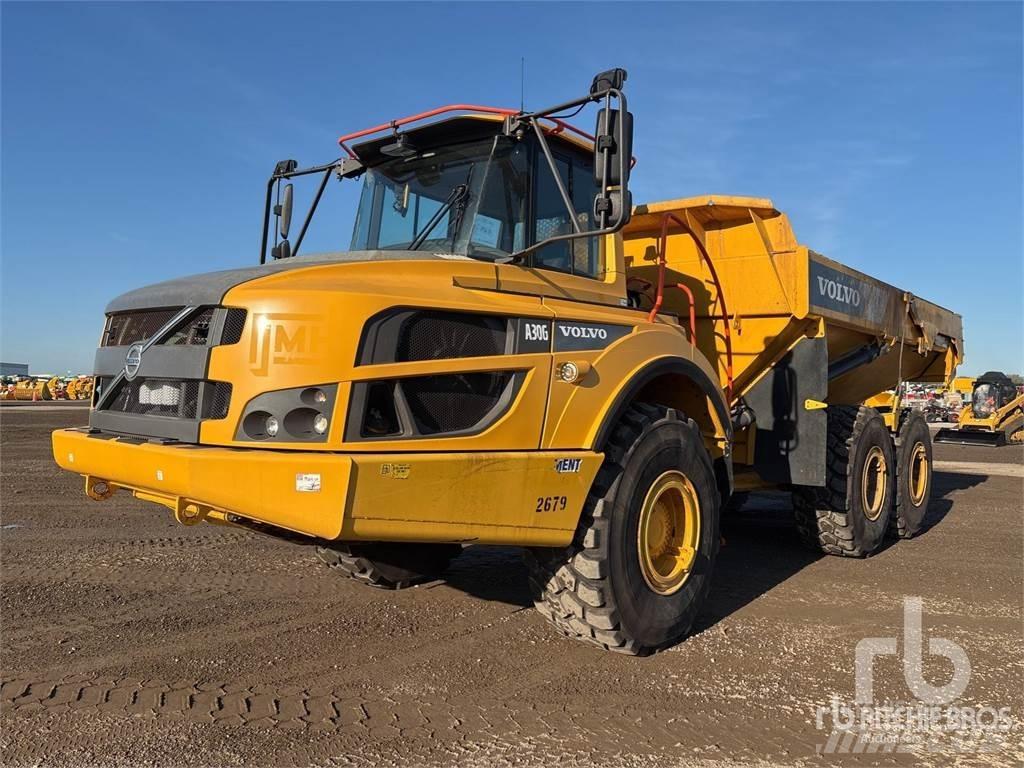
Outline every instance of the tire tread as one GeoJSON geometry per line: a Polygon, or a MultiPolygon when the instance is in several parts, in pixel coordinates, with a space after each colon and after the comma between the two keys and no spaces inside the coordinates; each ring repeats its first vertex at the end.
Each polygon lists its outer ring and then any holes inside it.
{"type": "Polygon", "coordinates": [[[861,406],[833,405],[828,408],[826,460],[826,483],[825,487],[797,486],[792,493],[797,532],[800,538],[808,547],[837,556],[862,558],[870,554],[857,543],[852,523],[849,517],[850,457],[869,422],[879,416],[873,409],[861,406]]]}
{"type": "MultiPolygon", "coordinates": [[[[648,432],[666,421],[677,422],[698,433],[696,423],[673,409],[637,402],[629,408],[613,431],[605,451],[605,459],[593,483],[572,543],[565,549],[530,549],[525,553],[536,609],[565,636],[586,641],[610,651],[632,655],[643,655],[659,649],[642,647],[623,631],[609,577],[607,563],[611,521],[610,514],[618,481],[624,472],[631,452],[648,432]]],[[[713,472],[709,455],[704,450],[701,454],[711,477],[713,472]]]]}

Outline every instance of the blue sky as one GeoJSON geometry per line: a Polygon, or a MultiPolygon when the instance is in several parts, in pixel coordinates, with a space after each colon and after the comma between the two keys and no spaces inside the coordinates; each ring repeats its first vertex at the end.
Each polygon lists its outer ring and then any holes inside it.
{"type": "MultiPolygon", "coordinates": [[[[628,94],[636,119],[635,201],[709,193],[768,196],[790,216],[799,240],[821,252],[964,315],[968,371],[1024,371],[1022,344],[1022,7],[1020,3],[792,4],[479,4],[112,4],[2,3],[2,268],[0,358],[32,364],[33,371],[89,371],[106,301],[122,291],[161,279],[256,262],[264,184],[276,160],[290,156],[308,165],[334,159],[338,134],[452,101],[518,106],[520,56],[527,60],[526,106],[536,108],[579,95],[595,72],[616,65],[629,69],[628,94]]],[[[345,248],[348,243],[356,190],[355,184],[332,187],[303,251],[345,248]]]]}

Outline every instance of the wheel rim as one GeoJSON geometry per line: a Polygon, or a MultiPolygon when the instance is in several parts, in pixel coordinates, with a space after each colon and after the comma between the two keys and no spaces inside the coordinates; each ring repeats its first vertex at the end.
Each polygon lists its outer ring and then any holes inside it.
{"type": "Polygon", "coordinates": [[[876,521],[882,513],[886,496],[887,477],[885,456],[881,448],[877,445],[871,447],[864,462],[861,485],[862,497],[862,507],[865,515],[869,520],[876,521]]]}
{"type": "Polygon", "coordinates": [[[924,499],[928,488],[929,472],[929,463],[925,446],[919,442],[914,445],[910,459],[910,472],[909,476],[911,500],[914,506],[920,506],[924,499]]]}
{"type": "Polygon", "coordinates": [[[700,503],[694,487],[687,477],[679,471],[671,470],[663,474],[653,483],[644,500],[639,519],[637,547],[642,574],[648,586],[659,595],[670,595],[682,588],[691,573],[696,557],[700,533],[700,503]]]}

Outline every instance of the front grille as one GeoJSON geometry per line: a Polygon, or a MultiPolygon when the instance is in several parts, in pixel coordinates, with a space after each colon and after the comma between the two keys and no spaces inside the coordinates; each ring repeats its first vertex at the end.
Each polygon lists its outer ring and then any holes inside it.
{"type": "Polygon", "coordinates": [[[131,381],[122,381],[109,403],[103,410],[130,414],[190,419],[196,419],[198,414],[207,419],[221,419],[226,417],[231,398],[231,384],[223,382],[205,382],[197,380],[138,378],[131,381]],[[204,404],[201,411],[199,405],[201,391],[204,404]]]}
{"type": "Polygon", "coordinates": [[[104,377],[98,376],[94,378],[94,384],[93,395],[91,403],[92,407],[95,407],[100,400],[101,396],[111,381],[111,377],[104,377]]]}
{"type": "Polygon", "coordinates": [[[181,418],[196,418],[199,382],[194,380],[147,379],[139,378],[132,381],[123,382],[105,410],[135,414],[169,416],[181,418]]]}
{"type": "Polygon", "coordinates": [[[401,380],[400,385],[416,425],[418,434],[425,435],[469,430],[482,422],[498,402],[509,383],[513,374],[509,372],[473,372],[415,377],[401,380]]]}
{"type": "Polygon", "coordinates": [[[215,420],[226,418],[230,404],[232,389],[232,384],[225,382],[208,382],[204,396],[203,418],[215,420]]]}
{"type": "Polygon", "coordinates": [[[116,313],[108,316],[101,346],[125,346],[148,339],[174,317],[181,308],[172,308],[116,313]]]}
{"type": "Polygon", "coordinates": [[[414,361],[500,355],[505,352],[507,324],[506,319],[489,316],[442,312],[420,312],[409,318],[402,326],[398,341],[396,361],[414,361]]]}
{"type": "Polygon", "coordinates": [[[237,308],[232,308],[227,310],[227,314],[225,320],[221,337],[221,344],[225,345],[237,343],[241,338],[246,319],[246,310],[237,308]]]}
{"type": "MultiPolygon", "coordinates": [[[[246,310],[238,308],[226,309],[214,307],[208,307],[197,311],[178,325],[159,343],[171,346],[205,346],[212,343],[233,344],[240,341],[246,318],[246,310]],[[219,342],[211,338],[211,329],[216,328],[217,312],[223,313],[223,326],[219,342]]],[[[115,313],[108,316],[100,346],[125,346],[150,339],[180,311],[180,307],[174,308],[115,313]]]]}
{"type": "Polygon", "coordinates": [[[207,308],[186,320],[173,331],[162,343],[168,345],[206,345],[208,341],[210,328],[214,312],[214,308],[207,308]]]}

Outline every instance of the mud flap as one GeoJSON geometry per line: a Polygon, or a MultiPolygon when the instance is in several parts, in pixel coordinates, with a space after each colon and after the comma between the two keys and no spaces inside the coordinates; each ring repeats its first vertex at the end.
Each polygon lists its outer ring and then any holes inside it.
{"type": "Polygon", "coordinates": [[[756,415],[756,434],[754,468],[760,477],[767,482],[808,486],[825,486],[827,421],[825,408],[806,408],[807,400],[823,402],[828,394],[828,365],[827,342],[823,337],[802,340],[751,388],[744,400],[756,415]]]}

